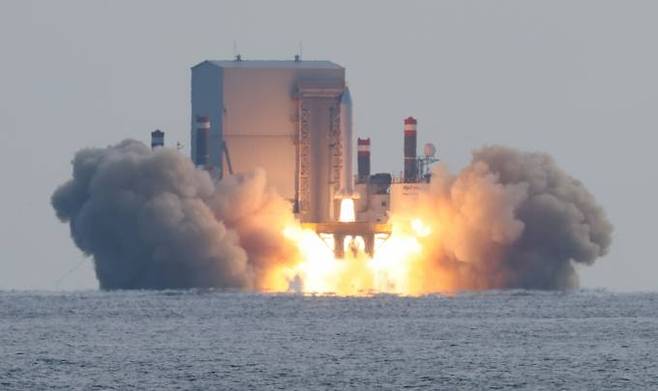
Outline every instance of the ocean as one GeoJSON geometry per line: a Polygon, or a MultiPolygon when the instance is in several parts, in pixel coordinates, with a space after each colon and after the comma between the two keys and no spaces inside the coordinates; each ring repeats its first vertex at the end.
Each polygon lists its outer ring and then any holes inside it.
{"type": "Polygon", "coordinates": [[[504,389],[535,390],[658,390],[658,293],[616,293],[594,290],[559,292],[527,291],[503,291],[410,297],[383,295],[355,298],[285,294],[257,294],[205,291],[31,292],[0,292],[0,390],[379,390],[386,389],[471,390],[504,389]]]}

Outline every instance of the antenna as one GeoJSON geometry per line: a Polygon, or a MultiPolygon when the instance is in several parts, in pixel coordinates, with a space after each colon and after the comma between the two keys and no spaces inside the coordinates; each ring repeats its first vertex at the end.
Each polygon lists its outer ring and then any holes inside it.
{"type": "Polygon", "coordinates": [[[58,288],[60,284],[63,280],[69,276],[79,268],[87,259],[86,257],[83,257],[80,261],[69,269],[57,279],[54,283],[55,288],[58,288]]]}
{"type": "Polygon", "coordinates": [[[303,42],[300,40],[298,44],[298,50],[299,58],[302,59],[303,57],[303,42]]]}
{"type": "Polygon", "coordinates": [[[233,54],[236,62],[237,61],[242,61],[241,55],[239,52],[237,42],[235,39],[233,42],[233,54]]]}

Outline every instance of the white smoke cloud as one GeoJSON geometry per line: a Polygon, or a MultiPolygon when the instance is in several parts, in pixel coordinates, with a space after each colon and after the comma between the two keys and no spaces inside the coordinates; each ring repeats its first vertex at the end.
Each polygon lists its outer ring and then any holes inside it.
{"type": "Polygon", "coordinates": [[[441,269],[443,274],[455,277],[449,280],[454,289],[529,288],[542,289],[561,289],[577,286],[577,276],[574,269],[574,263],[591,264],[598,258],[606,254],[611,242],[612,225],[608,221],[603,210],[581,183],[568,175],[558,167],[550,156],[540,153],[528,153],[501,146],[491,146],[474,151],[472,162],[456,176],[451,175],[441,166],[436,167],[431,184],[431,189],[421,206],[428,217],[439,225],[433,236],[425,239],[425,245],[429,250],[428,267],[441,269]]]}

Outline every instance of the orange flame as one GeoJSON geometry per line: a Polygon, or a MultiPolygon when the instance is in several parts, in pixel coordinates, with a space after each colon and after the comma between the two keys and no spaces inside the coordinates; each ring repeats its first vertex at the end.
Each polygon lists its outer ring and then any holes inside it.
{"type": "MultiPolygon", "coordinates": [[[[422,261],[423,247],[421,240],[431,234],[432,229],[418,218],[410,220],[393,220],[393,233],[388,237],[379,233],[375,238],[375,253],[373,258],[366,254],[363,237],[347,237],[343,244],[346,250],[344,259],[337,259],[333,253],[333,236],[320,237],[314,231],[297,226],[289,226],[284,231],[284,236],[296,244],[301,258],[284,272],[286,280],[301,282],[296,290],[307,293],[347,295],[367,295],[381,293],[412,295],[429,292],[423,283],[422,261]]],[[[435,292],[442,289],[433,287],[435,292]]]]}

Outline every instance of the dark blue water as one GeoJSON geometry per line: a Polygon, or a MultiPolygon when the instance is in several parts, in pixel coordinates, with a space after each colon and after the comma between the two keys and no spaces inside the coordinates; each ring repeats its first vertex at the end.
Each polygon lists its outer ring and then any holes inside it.
{"type": "Polygon", "coordinates": [[[166,292],[0,293],[0,390],[81,389],[190,389],[195,390],[292,389],[306,390],[335,389],[456,389],[599,390],[658,389],[658,294],[620,294],[601,291],[551,292],[510,291],[414,298],[383,296],[364,298],[309,297],[290,295],[265,295],[217,292],[166,292]]]}

